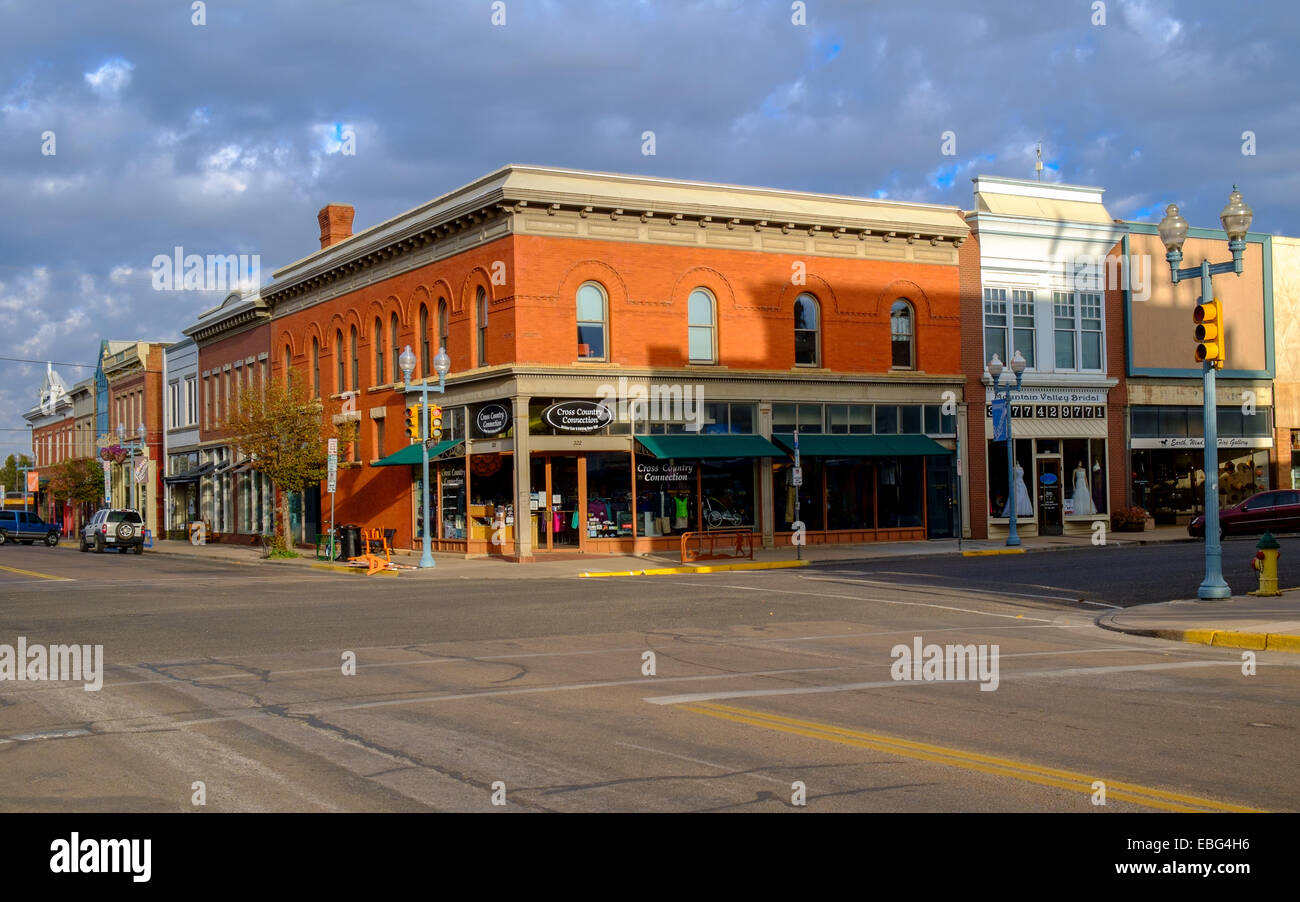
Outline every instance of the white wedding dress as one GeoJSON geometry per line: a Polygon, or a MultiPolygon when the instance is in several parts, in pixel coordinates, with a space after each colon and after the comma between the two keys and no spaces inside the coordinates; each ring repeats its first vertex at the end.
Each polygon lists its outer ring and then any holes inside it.
{"type": "Polygon", "coordinates": [[[1096,513],[1093,506],[1087,472],[1083,467],[1078,467],[1073,471],[1074,481],[1072,498],[1074,515],[1092,515],[1096,513]]]}
{"type": "MultiPolygon", "coordinates": [[[[1017,464],[1014,469],[1015,477],[1015,487],[1014,492],[1017,517],[1032,515],[1033,509],[1024,479],[1024,468],[1017,464]]],[[[1002,512],[1002,517],[1010,517],[1011,499],[1009,499],[1002,512]]]]}

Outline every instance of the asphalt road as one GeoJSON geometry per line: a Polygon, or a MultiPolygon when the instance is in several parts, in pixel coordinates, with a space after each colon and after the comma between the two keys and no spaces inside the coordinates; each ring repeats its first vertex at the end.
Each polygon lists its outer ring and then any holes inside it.
{"type": "MultiPolygon", "coordinates": [[[[946,555],[873,560],[858,564],[835,563],[833,569],[859,573],[901,584],[967,587],[1010,597],[1030,597],[1043,600],[1088,601],[1121,607],[1193,597],[1204,576],[1204,543],[1199,541],[1102,548],[1086,548],[983,557],[946,555]]],[[[1222,541],[1222,569],[1226,581],[1237,595],[1256,588],[1257,579],[1251,566],[1259,536],[1230,537],[1222,541]]],[[[1279,578],[1283,587],[1300,586],[1300,536],[1280,535],[1279,578]]]]}
{"type": "MultiPolygon", "coordinates": [[[[187,811],[201,783],[208,811],[1116,811],[1300,809],[1300,764],[1294,754],[1300,672],[1293,654],[1259,653],[1257,673],[1244,675],[1240,653],[1119,635],[1092,624],[1100,608],[1060,593],[1063,587],[1107,586],[1130,549],[999,557],[674,577],[479,581],[376,579],[267,566],[242,567],[154,555],[82,555],[70,550],[5,546],[0,564],[0,644],[102,644],[106,670],[102,691],[86,692],[80,682],[0,682],[0,809],[16,811],[187,811]],[[969,644],[990,651],[983,681],[894,680],[895,646],[969,644]],[[987,592],[982,583],[998,573],[1016,573],[1011,587],[987,592]],[[1096,805],[1098,780],[1106,787],[1106,805],[1096,805]],[[942,578],[964,564],[969,578],[942,578]]],[[[1135,555],[1131,567],[1158,567],[1167,551],[1191,554],[1194,545],[1135,555]]]]}

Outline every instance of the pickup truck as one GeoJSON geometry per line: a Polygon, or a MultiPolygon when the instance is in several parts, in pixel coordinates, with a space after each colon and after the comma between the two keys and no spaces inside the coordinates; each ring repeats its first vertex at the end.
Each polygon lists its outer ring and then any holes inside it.
{"type": "Polygon", "coordinates": [[[9,542],[20,542],[26,545],[31,545],[38,540],[50,547],[58,545],[60,535],[58,527],[45,522],[36,514],[24,511],[0,510],[0,546],[9,542]]]}

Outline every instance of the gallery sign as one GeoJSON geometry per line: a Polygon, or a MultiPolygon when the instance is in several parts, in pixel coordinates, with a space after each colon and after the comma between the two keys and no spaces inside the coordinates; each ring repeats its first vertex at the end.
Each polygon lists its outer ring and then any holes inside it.
{"type": "Polygon", "coordinates": [[[601,403],[583,400],[574,400],[554,404],[544,410],[542,416],[543,421],[555,429],[565,432],[595,432],[608,426],[613,420],[613,412],[601,403]]]}
{"type": "MultiPolygon", "coordinates": [[[[1133,438],[1130,446],[1134,449],[1193,449],[1200,450],[1204,448],[1204,437],[1167,437],[1165,438],[1133,438]]],[[[1219,436],[1217,442],[1217,447],[1226,449],[1269,448],[1273,447],[1272,438],[1256,437],[1225,437],[1219,436]]]]}

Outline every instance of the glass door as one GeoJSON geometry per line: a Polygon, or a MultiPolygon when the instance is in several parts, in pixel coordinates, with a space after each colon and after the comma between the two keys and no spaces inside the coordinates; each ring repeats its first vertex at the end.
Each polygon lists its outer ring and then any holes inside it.
{"type": "Polygon", "coordinates": [[[550,520],[552,531],[552,547],[577,549],[581,544],[581,533],[586,528],[585,513],[580,510],[579,497],[579,457],[551,456],[550,461],[550,484],[549,493],[552,510],[550,520]]]}

